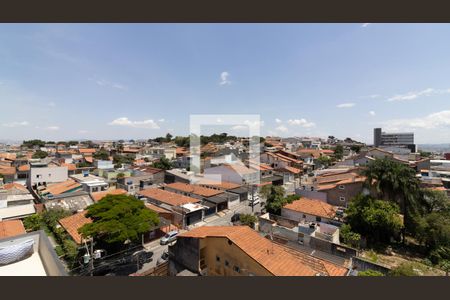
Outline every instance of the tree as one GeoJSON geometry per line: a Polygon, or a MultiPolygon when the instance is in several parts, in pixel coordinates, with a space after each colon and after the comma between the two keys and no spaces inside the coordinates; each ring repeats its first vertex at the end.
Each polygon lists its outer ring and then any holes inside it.
{"type": "Polygon", "coordinates": [[[375,270],[367,269],[367,270],[359,272],[358,271],[358,276],[384,276],[384,274],[380,272],[375,270]]]}
{"type": "Polygon", "coordinates": [[[341,160],[343,157],[343,155],[344,149],[342,145],[337,145],[334,150],[334,155],[337,160],[341,160]]]}
{"type": "Polygon", "coordinates": [[[332,160],[329,156],[323,155],[321,155],[317,160],[320,164],[326,167],[330,166],[332,164],[332,160]]]}
{"type": "Polygon", "coordinates": [[[397,203],[400,207],[404,216],[405,227],[411,232],[413,232],[415,226],[411,217],[417,214],[420,205],[421,197],[419,183],[414,170],[408,166],[398,162],[396,162],[388,158],[384,158],[382,159],[377,159],[369,164],[367,168],[362,171],[362,175],[366,176],[366,185],[374,187],[377,193],[379,198],[391,201],[397,203]]]}
{"type": "Polygon", "coordinates": [[[301,197],[297,195],[291,195],[287,197],[284,197],[285,191],[283,187],[281,186],[270,185],[266,185],[261,189],[260,194],[262,196],[266,199],[266,205],[265,205],[267,212],[274,214],[281,214],[281,208],[288,203],[292,203],[293,201],[297,200],[301,197]]]}
{"type": "Polygon", "coordinates": [[[153,227],[159,224],[159,219],[156,213],[146,208],[143,202],[132,196],[126,195],[108,195],[100,201],[88,207],[86,217],[91,218],[94,222],[84,225],[79,229],[79,233],[85,238],[92,237],[96,240],[99,240],[109,244],[123,244],[126,240],[135,241],[139,241],[142,234],[146,233],[153,227]]]}
{"type": "Polygon", "coordinates": [[[23,141],[22,145],[28,148],[33,148],[37,146],[38,147],[44,147],[46,142],[38,139],[34,139],[34,140],[23,141]]]}
{"type": "Polygon", "coordinates": [[[358,233],[354,232],[351,230],[351,226],[347,224],[345,224],[340,227],[340,240],[344,243],[349,245],[352,247],[359,248],[361,240],[361,235],[358,233]]]}
{"type": "Polygon", "coordinates": [[[257,217],[251,214],[241,214],[239,218],[242,225],[244,225],[248,226],[252,228],[254,228],[255,224],[257,221],[257,217]]]}
{"type": "Polygon", "coordinates": [[[53,209],[51,210],[47,210],[42,213],[42,219],[49,229],[54,230],[58,224],[58,221],[63,218],[71,215],[71,213],[62,209],[53,209]]]}
{"type": "Polygon", "coordinates": [[[166,142],[170,142],[172,140],[173,134],[172,136],[169,132],[168,134],[167,132],[165,140],[166,142]]]}
{"type": "Polygon", "coordinates": [[[359,145],[352,145],[350,148],[351,150],[357,153],[359,153],[361,149],[361,146],[359,145]]]}
{"type": "Polygon", "coordinates": [[[392,237],[398,236],[402,227],[402,221],[399,215],[398,204],[382,200],[375,200],[370,196],[360,194],[350,201],[349,206],[346,211],[346,221],[354,231],[368,238],[368,240],[375,243],[380,242],[389,242],[392,237]]]}
{"type": "Polygon", "coordinates": [[[439,266],[442,270],[446,272],[446,276],[449,276],[450,268],[450,260],[444,260],[440,262],[439,266]]]}
{"type": "Polygon", "coordinates": [[[43,224],[43,219],[41,215],[39,214],[34,214],[27,217],[23,220],[23,224],[26,230],[29,231],[35,231],[40,230],[43,224]]]}
{"type": "Polygon", "coordinates": [[[98,151],[93,154],[93,158],[97,159],[98,160],[109,160],[109,156],[110,156],[109,152],[104,149],[102,149],[98,151]]]}
{"type": "Polygon", "coordinates": [[[187,137],[178,136],[174,138],[174,140],[175,144],[179,147],[186,147],[186,148],[190,146],[190,139],[191,138],[187,137]]]}
{"type": "Polygon", "coordinates": [[[170,161],[164,156],[160,158],[159,161],[154,162],[152,165],[152,167],[161,169],[166,170],[168,170],[172,168],[172,165],[170,161]]]}
{"type": "Polygon", "coordinates": [[[33,160],[34,159],[42,159],[47,157],[48,155],[48,153],[44,151],[38,150],[32,155],[33,160]]]}

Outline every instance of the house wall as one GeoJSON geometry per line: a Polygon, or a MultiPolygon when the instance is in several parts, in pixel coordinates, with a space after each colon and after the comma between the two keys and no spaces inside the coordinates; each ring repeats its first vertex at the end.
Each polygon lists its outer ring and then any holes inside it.
{"type": "Polygon", "coordinates": [[[281,216],[289,219],[299,221],[314,222],[321,222],[326,223],[331,221],[331,219],[320,217],[320,221],[317,218],[317,216],[308,214],[301,212],[296,211],[289,209],[283,207],[281,210],[281,216]]]}
{"type": "Polygon", "coordinates": [[[221,175],[221,180],[234,183],[241,184],[243,183],[243,179],[236,171],[232,170],[227,167],[223,166],[216,166],[218,167],[206,168],[205,167],[204,174],[207,175],[221,175]]]}
{"type": "Polygon", "coordinates": [[[339,206],[347,206],[348,202],[354,197],[363,192],[363,183],[361,182],[355,182],[353,183],[349,183],[344,185],[345,187],[343,190],[339,189],[339,185],[332,189],[326,190],[322,191],[327,194],[327,202],[332,205],[339,206]],[[345,198],[345,200],[340,200],[340,196],[345,198]]]}
{"type": "Polygon", "coordinates": [[[63,182],[68,179],[68,167],[44,167],[42,168],[30,168],[30,174],[28,180],[30,186],[40,183],[52,183],[63,182]],[[39,174],[39,179],[38,177],[39,174]]]}
{"type": "Polygon", "coordinates": [[[169,255],[169,274],[174,277],[176,274],[184,269],[188,269],[190,271],[195,273],[199,273],[200,247],[199,239],[193,238],[179,237],[174,245],[168,247],[169,255]]]}
{"type": "Polygon", "coordinates": [[[200,239],[200,258],[204,258],[207,270],[207,276],[249,276],[250,274],[258,276],[269,276],[273,275],[249,256],[233,243],[229,243],[227,238],[219,237],[207,237],[209,238],[200,239]],[[234,265],[240,268],[240,273],[235,272],[233,269],[234,265]],[[225,261],[228,261],[229,265],[225,267],[225,261]],[[220,259],[220,261],[215,260],[217,255],[220,259]]]}

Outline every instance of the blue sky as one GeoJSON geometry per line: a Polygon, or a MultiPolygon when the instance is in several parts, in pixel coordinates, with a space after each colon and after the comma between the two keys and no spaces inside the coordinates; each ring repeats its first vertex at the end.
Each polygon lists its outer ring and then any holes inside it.
{"type": "MultiPolygon", "coordinates": [[[[0,138],[17,140],[35,138],[54,140],[89,138],[94,139],[149,138],[167,134],[188,135],[190,114],[260,114],[262,134],[286,136],[336,136],[340,138],[350,137],[370,143],[374,126],[394,131],[415,131],[417,143],[450,143],[450,25],[446,24],[352,24],[4,24],[0,27],[0,138]]],[[[228,130],[232,134],[246,134],[239,126],[228,130]]]]}

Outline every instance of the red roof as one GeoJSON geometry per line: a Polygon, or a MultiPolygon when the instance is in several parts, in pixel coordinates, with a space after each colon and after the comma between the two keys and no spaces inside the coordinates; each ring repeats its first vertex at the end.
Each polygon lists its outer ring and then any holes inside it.
{"type": "Polygon", "coordinates": [[[91,195],[94,201],[97,202],[99,201],[108,195],[122,195],[127,194],[127,191],[123,189],[117,189],[113,190],[105,191],[91,193],[91,195]]]}
{"type": "Polygon", "coordinates": [[[332,205],[325,202],[317,199],[313,199],[302,197],[301,199],[293,201],[293,202],[284,206],[283,208],[311,215],[327,218],[333,218],[336,213],[336,208],[332,205]]]}
{"type": "Polygon", "coordinates": [[[78,233],[78,229],[82,227],[84,225],[89,223],[93,223],[91,219],[86,217],[85,214],[88,212],[84,211],[83,211],[59,220],[59,222],[61,225],[67,232],[77,244],[81,244],[83,240],[81,235],[78,233]]]}
{"type": "Polygon", "coordinates": [[[180,191],[194,194],[206,197],[209,197],[224,193],[221,191],[196,185],[187,184],[179,182],[174,182],[176,183],[168,184],[167,187],[180,191]]]}
{"type": "Polygon", "coordinates": [[[11,237],[19,235],[27,233],[26,232],[26,231],[21,220],[6,220],[4,221],[0,221],[0,239],[11,237]]]}

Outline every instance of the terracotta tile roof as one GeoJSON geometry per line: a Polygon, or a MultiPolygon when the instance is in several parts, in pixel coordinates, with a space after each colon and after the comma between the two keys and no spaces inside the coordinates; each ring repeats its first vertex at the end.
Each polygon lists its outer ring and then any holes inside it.
{"type": "Polygon", "coordinates": [[[87,156],[84,157],[85,161],[86,161],[90,163],[93,163],[93,157],[87,156]]]}
{"type": "Polygon", "coordinates": [[[63,182],[48,185],[46,189],[42,191],[42,194],[48,194],[57,195],[76,189],[81,187],[81,184],[71,179],[69,179],[63,182]]]}
{"type": "Polygon", "coordinates": [[[183,147],[177,147],[176,150],[176,154],[179,155],[187,154],[188,152],[187,148],[183,147]]]}
{"type": "Polygon", "coordinates": [[[334,154],[335,151],[330,149],[322,149],[324,150],[320,150],[321,153],[326,154],[334,154]]]}
{"type": "Polygon", "coordinates": [[[23,191],[29,192],[28,191],[28,189],[24,186],[22,184],[14,183],[3,184],[3,189],[7,190],[16,189],[23,191]]]}
{"type": "Polygon", "coordinates": [[[23,172],[29,171],[30,169],[30,165],[26,164],[24,165],[22,165],[18,167],[18,171],[23,172]]]}
{"type": "Polygon", "coordinates": [[[320,156],[320,150],[316,149],[300,149],[296,151],[298,152],[297,153],[303,157],[305,154],[313,156],[313,158],[319,158],[320,156]]]}
{"type": "Polygon", "coordinates": [[[186,196],[160,189],[154,188],[148,188],[150,189],[145,189],[138,192],[138,194],[173,206],[178,206],[189,203],[194,203],[201,202],[199,201],[201,200],[186,196]]]}
{"type": "Polygon", "coordinates": [[[68,171],[75,171],[76,169],[76,165],[74,164],[62,163],[61,165],[62,167],[65,166],[68,168],[68,171]]]}
{"type": "Polygon", "coordinates": [[[265,153],[269,156],[276,158],[278,160],[284,161],[286,162],[290,162],[290,160],[284,158],[279,156],[274,153],[270,152],[265,153]]]}
{"type": "Polygon", "coordinates": [[[89,223],[93,223],[91,219],[86,217],[85,215],[88,211],[83,211],[59,220],[59,222],[61,225],[67,232],[77,244],[81,244],[83,241],[82,236],[78,233],[78,229],[82,227],[84,225],[89,223]]]}
{"type": "Polygon", "coordinates": [[[255,169],[261,171],[273,170],[274,169],[270,166],[264,163],[258,163],[251,161],[249,161],[249,167],[253,169],[255,169]]]}
{"type": "Polygon", "coordinates": [[[273,153],[277,156],[281,158],[289,161],[290,162],[298,164],[302,164],[303,162],[297,159],[295,159],[280,153],[273,153]]]}
{"type": "Polygon", "coordinates": [[[125,153],[138,153],[139,151],[139,149],[135,149],[126,147],[125,146],[122,152],[125,153]]]}
{"type": "Polygon", "coordinates": [[[92,154],[96,152],[96,149],[90,148],[86,148],[82,149],[78,149],[79,153],[84,154],[92,154]]]}
{"type": "Polygon", "coordinates": [[[303,213],[316,216],[327,218],[333,218],[336,213],[336,207],[325,202],[320,200],[302,197],[298,200],[296,200],[291,203],[284,206],[283,208],[303,213]]]}
{"type": "Polygon", "coordinates": [[[95,202],[97,202],[104,198],[105,196],[110,195],[123,195],[127,194],[127,191],[123,189],[116,189],[114,190],[104,191],[91,193],[91,196],[95,202]]]}
{"type": "Polygon", "coordinates": [[[27,233],[26,232],[26,231],[21,220],[6,220],[4,221],[0,221],[0,239],[11,237],[19,235],[27,233]]]}
{"type": "Polygon", "coordinates": [[[168,210],[163,208],[150,203],[146,203],[145,206],[149,209],[155,212],[160,213],[172,213],[172,212],[168,210]]]}
{"type": "Polygon", "coordinates": [[[221,191],[196,185],[188,184],[179,182],[175,182],[175,183],[168,184],[167,187],[180,191],[194,194],[206,197],[214,196],[223,193],[222,191],[221,191]]]}
{"type": "Polygon", "coordinates": [[[16,174],[16,168],[14,167],[4,166],[0,166],[0,174],[7,175],[12,175],[16,174]]]}
{"type": "Polygon", "coordinates": [[[259,234],[247,226],[202,226],[179,235],[179,238],[186,237],[197,238],[220,237],[227,238],[254,260],[271,273],[276,276],[314,276],[319,273],[329,276],[346,276],[348,269],[340,267],[328,262],[288,248],[270,241],[259,234]]]}

